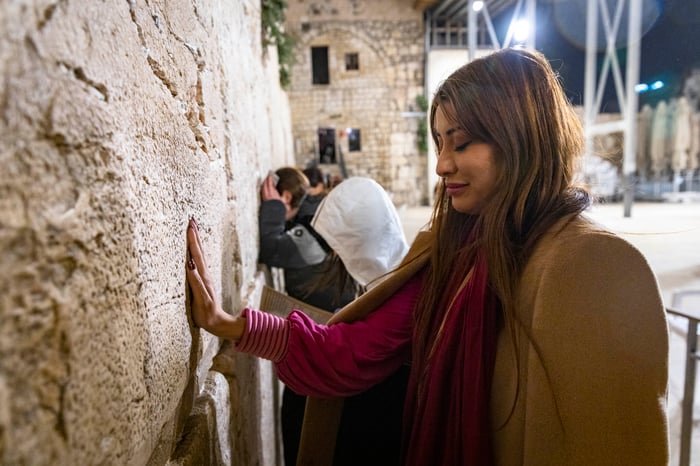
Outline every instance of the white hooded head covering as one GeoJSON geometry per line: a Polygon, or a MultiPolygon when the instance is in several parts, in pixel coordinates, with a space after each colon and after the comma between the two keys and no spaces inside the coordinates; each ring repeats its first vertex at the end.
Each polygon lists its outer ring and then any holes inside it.
{"type": "Polygon", "coordinates": [[[311,225],[338,255],[353,278],[363,286],[396,267],[408,251],[408,246],[398,214],[390,198],[381,186],[370,178],[352,177],[343,181],[324,198],[313,217],[311,225]]]}

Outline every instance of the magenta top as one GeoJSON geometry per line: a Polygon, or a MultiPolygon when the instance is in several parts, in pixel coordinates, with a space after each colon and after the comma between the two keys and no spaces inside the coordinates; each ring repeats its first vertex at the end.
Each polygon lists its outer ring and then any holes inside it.
{"type": "Polygon", "coordinates": [[[330,326],[318,324],[299,311],[294,311],[285,319],[266,313],[246,308],[242,314],[246,319],[246,328],[235,349],[274,361],[279,379],[297,393],[318,397],[350,396],[361,392],[383,380],[394,372],[410,358],[410,344],[413,326],[413,313],[420,289],[420,273],[410,280],[380,307],[365,319],[351,324],[339,323],[330,326]]]}

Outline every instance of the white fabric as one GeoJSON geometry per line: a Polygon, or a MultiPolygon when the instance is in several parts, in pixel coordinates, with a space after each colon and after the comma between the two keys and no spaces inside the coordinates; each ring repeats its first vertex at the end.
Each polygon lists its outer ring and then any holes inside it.
{"type": "Polygon", "coordinates": [[[370,178],[352,177],[343,181],[330,192],[320,204],[312,221],[311,225],[340,257],[351,276],[361,285],[365,285],[394,268],[398,265],[408,250],[408,246],[398,214],[389,196],[379,184],[370,178]]]}

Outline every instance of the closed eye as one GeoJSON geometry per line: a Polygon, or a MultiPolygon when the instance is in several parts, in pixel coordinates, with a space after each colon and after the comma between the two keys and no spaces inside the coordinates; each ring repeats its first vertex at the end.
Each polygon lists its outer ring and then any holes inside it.
{"type": "Polygon", "coordinates": [[[456,152],[461,152],[465,150],[472,142],[473,141],[468,141],[454,148],[456,152]]]}

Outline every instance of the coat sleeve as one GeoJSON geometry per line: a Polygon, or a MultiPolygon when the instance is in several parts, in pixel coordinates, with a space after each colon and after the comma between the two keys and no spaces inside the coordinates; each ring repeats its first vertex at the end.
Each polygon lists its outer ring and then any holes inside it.
{"type": "Polygon", "coordinates": [[[531,446],[554,444],[550,429],[538,429],[543,423],[537,416],[549,410],[556,411],[560,428],[557,437],[563,445],[551,459],[554,464],[580,465],[603,464],[627,464],[666,465],[668,461],[668,426],[666,412],[668,369],[668,330],[666,316],[655,277],[642,254],[623,239],[605,231],[578,237],[549,256],[540,275],[532,318],[531,336],[533,341],[528,354],[527,420],[525,432],[531,446]]]}

